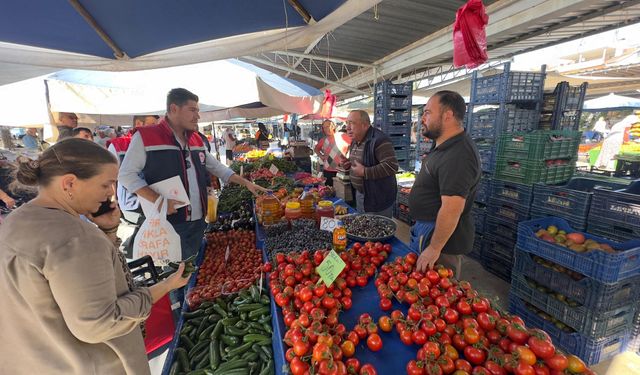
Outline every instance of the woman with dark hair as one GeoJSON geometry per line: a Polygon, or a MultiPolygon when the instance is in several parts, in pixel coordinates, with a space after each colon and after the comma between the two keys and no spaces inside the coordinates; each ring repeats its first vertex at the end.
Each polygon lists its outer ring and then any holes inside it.
{"type": "Polygon", "coordinates": [[[18,374],[150,374],[140,325],[149,315],[152,304],[171,290],[185,285],[189,279],[181,277],[184,266],[166,280],[148,288],[135,287],[123,255],[115,246],[120,213],[116,203],[112,203],[112,211],[96,217],[91,214],[97,212],[102,202],[113,196],[118,170],[117,160],[109,151],[90,141],[70,138],[60,142],[43,152],[37,160],[20,161],[16,177],[20,183],[38,187],[37,197],[11,213],[0,227],[0,292],[4,300],[0,308],[0,329],[2,341],[6,343],[0,353],[0,366],[3,372],[18,374]],[[80,214],[89,218],[93,223],[82,220],[80,214]]]}

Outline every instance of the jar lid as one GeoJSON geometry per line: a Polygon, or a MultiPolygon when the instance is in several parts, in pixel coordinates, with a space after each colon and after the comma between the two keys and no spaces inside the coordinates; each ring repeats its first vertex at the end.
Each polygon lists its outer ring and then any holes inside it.
{"type": "Polygon", "coordinates": [[[296,201],[290,201],[286,203],[286,208],[289,209],[300,209],[300,203],[296,201]]]}
{"type": "Polygon", "coordinates": [[[333,207],[333,202],[327,200],[323,200],[318,202],[318,206],[319,206],[324,208],[333,207]]]}

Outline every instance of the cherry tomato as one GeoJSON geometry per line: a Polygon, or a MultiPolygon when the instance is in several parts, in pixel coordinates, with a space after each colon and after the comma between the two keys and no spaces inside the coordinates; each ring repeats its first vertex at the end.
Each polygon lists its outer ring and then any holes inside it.
{"type": "Polygon", "coordinates": [[[353,356],[355,352],[355,345],[353,342],[349,340],[345,340],[340,347],[344,356],[348,358],[353,356]]]}
{"type": "Polygon", "coordinates": [[[351,375],[356,375],[359,373],[360,369],[360,363],[358,359],[354,358],[348,358],[345,363],[347,372],[347,373],[351,375]]]}
{"type": "Polygon", "coordinates": [[[565,355],[558,353],[555,354],[555,355],[545,361],[545,362],[550,369],[558,371],[563,371],[568,367],[569,361],[568,363],[568,359],[565,355]]]}
{"type": "Polygon", "coordinates": [[[544,339],[544,337],[538,334],[534,333],[535,334],[528,339],[527,343],[532,352],[539,358],[544,359],[548,359],[552,357],[555,353],[555,348],[551,341],[544,339]]]}
{"type": "Polygon", "coordinates": [[[468,346],[464,348],[464,354],[466,359],[470,362],[475,365],[481,365],[486,359],[486,352],[482,349],[477,348],[472,346],[468,346]]]}
{"type": "Polygon", "coordinates": [[[368,336],[367,341],[367,345],[370,350],[376,352],[382,349],[382,340],[378,334],[375,333],[368,336]]]}
{"type": "Polygon", "coordinates": [[[514,373],[517,375],[535,375],[535,371],[532,365],[528,364],[521,360],[522,361],[519,361],[517,366],[515,369],[514,373]]]}
{"type": "Polygon", "coordinates": [[[567,355],[568,364],[567,368],[570,372],[574,374],[578,374],[582,373],[586,371],[586,366],[582,360],[576,356],[574,355],[569,355],[568,357],[567,355]]]}
{"type": "Polygon", "coordinates": [[[381,316],[379,319],[378,323],[380,328],[383,332],[391,332],[393,328],[393,325],[391,319],[387,316],[381,316]]]}
{"type": "Polygon", "coordinates": [[[359,375],[377,375],[377,373],[373,365],[369,364],[365,364],[361,367],[359,375]]]}
{"type": "Polygon", "coordinates": [[[406,367],[406,371],[407,375],[424,375],[424,370],[423,365],[421,362],[419,363],[414,360],[412,360],[407,363],[406,367]]]}

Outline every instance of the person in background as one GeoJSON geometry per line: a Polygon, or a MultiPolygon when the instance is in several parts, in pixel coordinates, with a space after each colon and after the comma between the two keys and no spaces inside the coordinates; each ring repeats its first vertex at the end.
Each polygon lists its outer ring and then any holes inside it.
{"type": "Polygon", "coordinates": [[[227,164],[230,164],[233,159],[233,149],[236,145],[237,139],[235,135],[235,133],[231,127],[227,127],[224,134],[224,138],[226,154],[226,158],[227,164]]]}
{"type": "Polygon", "coordinates": [[[380,130],[371,126],[369,115],[363,110],[350,111],[347,120],[347,133],[352,140],[349,150],[349,160],[343,164],[344,169],[349,169],[351,183],[355,190],[357,209],[359,213],[373,213],[391,218],[397,194],[397,183],[395,175],[399,166],[390,138],[380,130]]]}
{"type": "Polygon", "coordinates": [[[148,186],[175,176],[180,176],[181,181],[189,197],[189,202],[178,202],[168,199],[167,218],[181,238],[183,260],[198,252],[206,226],[204,219],[207,209],[207,172],[219,177],[224,183],[237,183],[245,186],[254,194],[267,190],[239,176],[226,166],[218,161],[208,152],[202,138],[197,132],[199,116],[198,96],[183,88],[175,88],[168,93],[166,105],[167,113],[158,125],[140,128],[133,136],[121,166],[118,178],[125,188],[150,202],[154,202],[161,196],[148,186]],[[176,208],[180,203],[188,203],[187,207],[176,208]]]}
{"type": "Polygon", "coordinates": [[[60,123],[57,128],[59,135],[57,141],[67,138],[73,137],[72,130],[78,127],[78,116],[74,113],[61,112],[59,115],[59,121],[60,123]]]}
{"type": "Polygon", "coordinates": [[[264,123],[259,122],[258,125],[258,130],[255,135],[256,142],[267,141],[269,140],[269,133],[264,123]]]}
{"type": "Polygon", "coordinates": [[[88,128],[82,127],[76,127],[78,128],[74,128],[71,132],[71,137],[74,138],[86,139],[87,140],[93,141],[94,139],[92,131],[88,128]]]}
{"type": "Polygon", "coordinates": [[[323,175],[326,180],[325,184],[329,186],[333,186],[333,178],[337,175],[337,171],[336,167],[343,164],[346,160],[346,156],[352,139],[347,135],[343,133],[335,133],[335,124],[329,120],[325,120],[322,124],[322,130],[325,136],[319,140],[314,150],[319,157],[323,162],[323,175]]]}
{"type": "Polygon", "coordinates": [[[109,126],[105,125],[101,125],[96,128],[96,137],[95,142],[97,143],[106,149],[108,147],[108,143],[112,142],[112,140],[116,138],[115,130],[109,126]]]}
{"type": "Polygon", "coordinates": [[[418,270],[423,272],[432,268],[437,261],[454,269],[458,278],[461,270],[461,254],[469,253],[472,249],[474,238],[474,222],[471,213],[477,187],[481,177],[481,169],[480,158],[475,144],[464,129],[463,121],[466,109],[465,101],[458,93],[450,91],[440,91],[432,96],[424,107],[422,119],[422,135],[435,141],[435,146],[423,162],[409,196],[409,211],[416,223],[411,230],[411,248],[420,254],[417,263],[418,270]]]}
{"type": "Polygon", "coordinates": [[[54,373],[71,375],[102,374],[121,374],[140,375],[151,374],[140,325],[149,317],[152,305],[170,291],[186,285],[190,276],[183,278],[184,263],[167,279],[147,288],[134,285],[126,260],[116,246],[120,212],[114,202],[112,211],[97,217],[92,216],[104,201],[112,196],[118,169],[115,157],[99,145],[83,139],[66,139],[45,150],[38,159],[20,162],[16,176],[21,183],[39,188],[37,197],[9,214],[0,227],[0,291],[4,298],[0,311],[0,316],[12,318],[0,320],[1,337],[12,345],[4,345],[0,355],[3,373],[20,374],[49,374],[54,373]],[[93,222],[81,220],[81,214],[93,222]]]}
{"type": "Polygon", "coordinates": [[[25,135],[23,136],[22,140],[24,147],[30,150],[42,151],[41,150],[41,141],[40,141],[38,136],[37,129],[33,128],[28,128],[25,135]]]}

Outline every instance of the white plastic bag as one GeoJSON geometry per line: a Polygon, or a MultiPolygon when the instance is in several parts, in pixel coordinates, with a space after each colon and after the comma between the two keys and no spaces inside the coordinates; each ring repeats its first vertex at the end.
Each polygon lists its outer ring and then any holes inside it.
{"type": "Polygon", "coordinates": [[[170,223],[166,220],[167,212],[167,199],[161,196],[155,201],[153,211],[147,216],[135,238],[133,248],[133,258],[136,259],[146,255],[150,255],[156,265],[165,265],[170,261],[181,261],[181,245],[180,238],[170,223]],[[159,207],[162,202],[162,207],[159,211],[159,207]]]}

